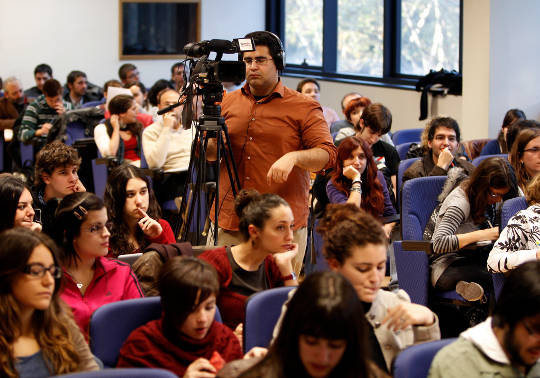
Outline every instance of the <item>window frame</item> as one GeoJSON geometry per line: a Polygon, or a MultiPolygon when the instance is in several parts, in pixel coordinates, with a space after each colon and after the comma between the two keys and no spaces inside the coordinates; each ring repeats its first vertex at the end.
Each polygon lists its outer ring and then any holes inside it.
{"type": "MultiPolygon", "coordinates": [[[[348,83],[415,90],[416,83],[421,75],[400,74],[401,38],[401,0],[384,0],[383,33],[383,72],[382,77],[374,77],[340,73],[336,72],[337,66],[337,48],[325,48],[325,46],[337,46],[338,32],[338,0],[323,0],[323,67],[310,66],[306,67],[296,64],[286,64],[283,76],[298,77],[314,77],[325,80],[348,83]]],[[[285,0],[266,0],[266,29],[280,36],[285,36],[285,0]]],[[[463,9],[463,0],[460,0],[459,29],[459,72],[462,72],[462,61],[463,9]]]]}

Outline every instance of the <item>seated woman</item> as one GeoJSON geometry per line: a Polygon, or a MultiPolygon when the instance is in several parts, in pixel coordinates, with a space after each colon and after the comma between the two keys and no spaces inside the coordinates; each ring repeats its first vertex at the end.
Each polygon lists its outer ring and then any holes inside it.
{"type": "Polygon", "coordinates": [[[518,136],[512,146],[510,153],[509,159],[514,169],[518,184],[519,185],[520,195],[524,195],[527,185],[531,179],[539,173],[540,173],[540,128],[528,128],[519,132],[518,136]]]}
{"type": "Polygon", "coordinates": [[[492,273],[503,273],[516,268],[519,265],[528,261],[540,260],[540,230],[539,226],[540,204],[540,175],[535,175],[527,187],[526,196],[529,207],[516,213],[508,222],[507,226],[503,229],[493,248],[490,252],[487,261],[487,268],[492,273]]]}
{"type": "Polygon", "coordinates": [[[356,377],[377,377],[386,376],[369,359],[369,345],[365,317],[362,316],[363,306],[352,285],[342,275],[331,272],[318,272],[308,276],[295,292],[287,305],[287,310],[283,318],[279,332],[265,357],[232,362],[224,367],[220,372],[219,377],[356,377]]]}
{"type": "Polygon", "coordinates": [[[79,329],[71,317],[70,312],[59,298],[60,285],[62,274],[59,264],[56,244],[44,234],[38,233],[22,228],[6,230],[0,236],[0,285],[1,289],[0,300],[0,347],[2,357],[0,370],[5,377],[47,377],[74,372],[100,370],[79,329]]]}
{"type": "Polygon", "coordinates": [[[350,101],[345,108],[344,111],[347,120],[351,125],[351,127],[344,128],[340,129],[335,138],[334,138],[336,145],[339,145],[344,138],[355,135],[356,132],[355,129],[359,122],[364,109],[370,105],[371,105],[371,100],[366,97],[358,97],[350,101]]]}
{"type": "Polygon", "coordinates": [[[0,232],[15,227],[24,227],[34,231],[41,231],[41,224],[34,221],[35,212],[33,208],[33,200],[30,188],[20,179],[10,174],[2,174],[0,177],[0,208],[3,210],[0,216],[0,232]]]}
{"type": "MultiPolygon", "coordinates": [[[[242,190],[237,196],[235,203],[235,210],[240,220],[239,229],[244,239],[244,243],[234,246],[229,246],[203,252],[199,257],[213,265],[217,269],[220,286],[220,292],[217,301],[224,323],[233,330],[244,322],[245,314],[245,302],[248,296],[263,290],[284,285],[297,286],[297,279],[292,268],[292,260],[298,250],[298,245],[293,242],[293,218],[292,211],[287,202],[277,195],[273,194],[260,194],[254,190],[242,190]]],[[[236,331],[240,333],[241,327],[236,331]]]]}
{"type": "MultiPolygon", "coordinates": [[[[330,203],[351,203],[363,209],[375,217],[380,218],[396,214],[389,194],[384,176],[377,168],[371,150],[365,141],[356,137],[346,137],[339,146],[337,152],[336,165],[326,186],[326,191],[330,203]]],[[[394,223],[390,223],[383,226],[389,237],[394,223]]]]}
{"type": "Polygon", "coordinates": [[[56,215],[56,222],[55,237],[58,244],[62,246],[61,264],[65,274],[64,285],[61,297],[71,308],[76,321],[84,334],[88,335],[90,317],[95,310],[104,304],[127,299],[140,298],[143,294],[138,282],[129,265],[104,257],[108,254],[109,238],[107,211],[101,199],[94,194],[85,192],[68,195],[59,204],[56,215]]]}
{"type": "Polygon", "coordinates": [[[183,378],[196,377],[213,377],[217,371],[210,361],[216,352],[225,362],[243,357],[238,339],[230,329],[214,320],[216,309],[216,300],[219,290],[218,277],[213,267],[206,262],[195,258],[178,256],[166,261],[159,274],[158,284],[161,297],[162,315],[160,319],[151,321],[132,332],[122,347],[119,354],[118,367],[152,367],[168,369],[183,378]]]}
{"type": "Polygon", "coordinates": [[[140,252],[151,243],[167,244],[177,242],[168,221],[160,218],[160,209],[153,192],[149,179],[137,168],[127,164],[123,164],[113,169],[108,176],[104,197],[104,201],[108,211],[108,215],[111,222],[111,238],[110,251],[113,256],[140,252]]]}
{"type": "MultiPolygon", "coordinates": [[[[300,81],[297,86],[297,91],[309,98],[314,100],[320,104],[320,86],[317,80],[311,78],[307,78],[300,81]]],[[[337,113],[332,108],[325,106],[321,104],[323,115],[329,127],[334,122],[339,121],[339,117],[337,113]]]]}
{"type": "Polygon", "coordinates": [[[497,138],[489,141],[483,148],[480,153],[480,155],[485,155],[504,154],[509,153],[507,146],[506,137],[507,132],[510,126],[515,123],[522,120],[526,119],[525,113],[519,109],[511,109],[507,111],[503,120],[502,126],[497,138]]]}
{"type": "Polygon", "coordinates": [[[109,102],[108,107],[111,117],[102,124],[97,125],[94,130],[94,138],[99,151],[103,157],[116,157],[118,163],[127,162],[136,166],[140,167],[142,124],[137,121],[137,104],[133,97],[128,95],[117,95],[109,102]]]}
{"type": "Polygon", "coordinates": [[[479,165],[468,179],[463,180],[456,188],[453,182],[453,175],[449,177],[439,198],[442,202],[434,211],[424,233],[424,239],[433,241],[433,253],[430,259],[432,285],[439,290],[455,290],[467,301],[476,301],[484,298],[484,293],[490,293],[492,288],[492,278],[486,268],[487,257],[490,247],[482,248],[482,244],[497,240],[499,236],[498,218],[496,208],[497,203],[517,196],[516,178],[508,162],[500,158],[487,158],[479,165]]]}

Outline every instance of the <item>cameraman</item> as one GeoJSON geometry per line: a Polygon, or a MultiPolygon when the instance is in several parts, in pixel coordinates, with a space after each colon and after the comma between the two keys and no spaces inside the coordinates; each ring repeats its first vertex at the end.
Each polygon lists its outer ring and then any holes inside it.
{"type": "MultiPolygon", "coordinates": [[[[253,38],[257,50],[240,54],[240,58],[246,63],[246,83],[241,89],[228,94],[223,98],[222,113],[225,118],[242,188],[253,188],[262,193],[276,193],[288,202],[293,212],[295,224],[294,229],[294,242],[299,244],[298,253],[292,265],[297,275],[300,273],[305,252],[307,233],[307,223],[309,212],[309,171],[315,172],[333,166],[336,156],[336,150],[321,108],[320,104],[283,85],[279,75],[284,67],[284,54],[281,42],[277,36],[270,32],[259,31],[247,34],[245,38],[253,38]]],[[[232,245],[239,244],[243,241],[238,229],[238,220],[234,211],[234,199],[225,164],[222,164],[220,175],[219,222],[218,241],[220,245],[232,245]]],[[[212,161],[212,155],[209,148],[208,158],[212,161]]],[[[213,243],[213,238],[209,237],[208,244],[213,243]]],[[[213,220],[214,209],[210,214],[213,220]]]]}

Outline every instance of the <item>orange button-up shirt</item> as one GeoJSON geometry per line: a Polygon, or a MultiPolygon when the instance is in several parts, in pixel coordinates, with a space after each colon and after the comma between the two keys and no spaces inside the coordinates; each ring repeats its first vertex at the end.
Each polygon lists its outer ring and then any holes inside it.
{"type": "MultiPolygon", "coordinates": [[[[290,173],[286,182],[267,184],[267,174],[272,164],[288,152],[311,149],[317,147],[329,152],[329,160],[324,168],[332,167],[335,162],[336,150],[320,105],[316,102],[284,86],[281,79],[270,95],[257,101],[251,93],[248,84],[241,89],[228,94],[223,99],[222,112],[227,124],[233,155],[237,166],[241,189],[253,188],[262,193],[276,193],[287,201],[291,207],[295,220],[295,229],[306,226],[309,212],[309,173],[305,170],[295,166],[290,173]]],[[[238,230],[238,219],[234,210],[234,199],[226,167],[222,161],[220,174],[218,223],[220,227],[229,230],[238,230]]],[[[210,217],[214,220],[214,210],[212,209],[210,217]]]]}

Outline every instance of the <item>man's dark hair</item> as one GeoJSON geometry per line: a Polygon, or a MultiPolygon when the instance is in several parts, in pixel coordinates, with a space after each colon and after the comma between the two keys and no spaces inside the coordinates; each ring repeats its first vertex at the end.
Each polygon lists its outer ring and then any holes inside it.
{"type": "Polygon", "coordinates": [[[428,141],[432,141],[435,135],[437,128],[443,127],[454,130],[456,135],[456,139],[459,144],[460,140],[460,131],[459,126],[456,120],[450,117],[436,117],[431,120],[429,124],[428,135],[428,141]]]}
{"type": "Polygon", "coordinates": [[[181,67],[185,68],[185,64],[182,62],[178,62],[174,64],[171,67],[171,75],[174,75],[176,68],[181,67]]]}
{"type": "MultiPolygon", "coordinates": [[[[278,71],[282,71],[284,68],[284,53],[280,39],[274,34],[270,32],[264,31],[255,31],[257,32],[248,33],[244,38],[253,38],[255,46],[264,46],[268,47],[271,56],[278,71]]],[[[243,54],[238,56],[242,59],[243,54]]]]}
{"type": "Polygon", "coordinates": [[[68,84],[72,84],[78,79],[76,78],[82,77],[87,78],[87,76],[84,72],[76,70],[74,70],[69,73],[67,77],[67,82],[68,84]]]}
{"type": "Polygon", "coordinates": [[[55,97],[60,94],[62,94],[63,89],[61,84],[55,79],[51,78],[45,82],[43,88],[43,92],[46,97],[55,97]]]}
{"type": "Polygon", "coordinates": [[[383,105],[379,103],[374,103],[365,108],[360,118],[363,120],[363,127],[369,128],[372,132],[377,133],[380,135],[383,135],[387,133],[391,130],[392,120],[392,116],[388,108],[383,105]]]}
{"type": "Polygon", "coordinates": [[[300,81],[297,86],[297,91],[301,93],[304,85],[308,83],[312,83],[316,85],[316,86],[320,91],[320,86],[318,82],[314,79],[310,78],[307,78],[300,81]]]}
{"type": "Polygon", "coordinates": [[[36,66],[34,70],[34,76],[38,73],[46,73],[50,76],[52,77],[53,75],[52,68],[47,64],[40,64],[36,66]]]}
{"type": "Polygon", "coordinates": [[[540,312],[540,261],[534,261],[525,263],[512,270],[507,276],[502,290],[493,312],[492,326],[503,327],[507,324],[511,329],[520,321],[524,318],[538,315],[540,312]]]}
{"type": "Polygon", "coordinates": [[[136,66],[130,63],[126,63],[122,65],[121,65],[118,72],[119,77],[123,80],[127,79],[127,74],[131,71],[135,70],[138,68],[136,66]]]}
{"type": "Polygon", "coordinates": [[[508,151],[512,151],[512,147],[520,132],[525,129],[532,128],[540,128],[540,124],[536,121],[532,120],[522,120],[509,125],[506,137],[506,142],[508,151]]]}
{"type": "Polygon", "coordinates": [[[173,89],[174,91],[174,88],[170,81],[165,79],[161,79],[157,81],[153,84],[153,85],[148,92],[147,98],[149,102],[152,106],[158,106],[159,102],[158,94],[159,96],[166,89],[173,89]]]}
{"type": "Polygon", "coordinates": [[[71,165],[80,166],[81,160],[76,149],[59,141],[55,141],[48,144],[40,150],[36,157],[35,170],[35,185],[40,188],[45,188],[45,183],[42,177],[43,173],[51,175],[56,168],[71,165]]]}
{"type": "Polygon", "coordinates": [[[115,79],[111,79],[111,80],[106,81],[103,88],[104,92],[107,92],[109,87],[123,87],[123,84],[119,81],[115,79]]]}

